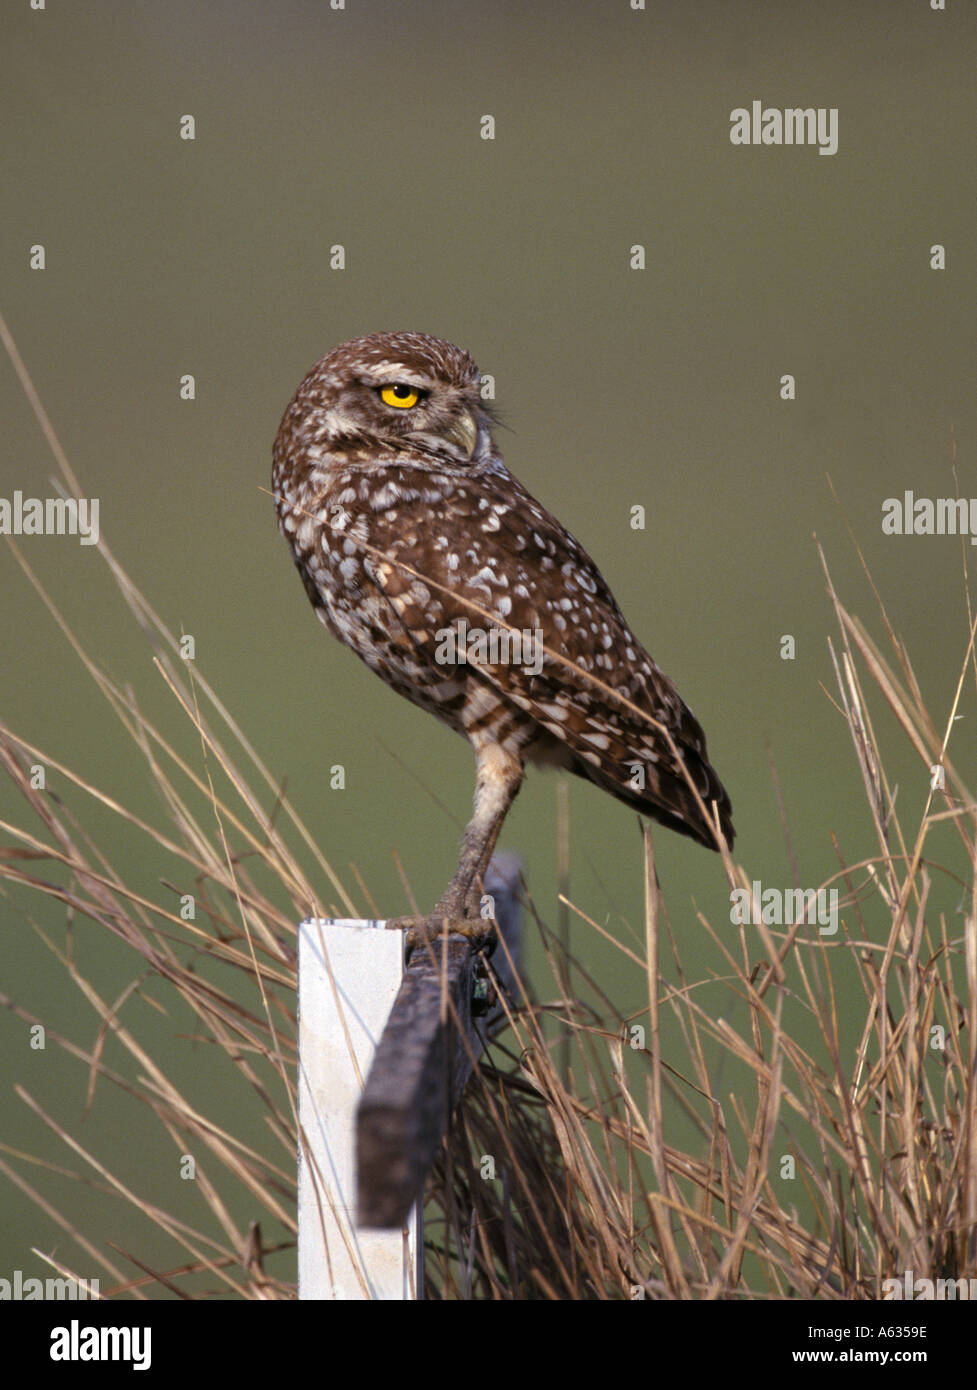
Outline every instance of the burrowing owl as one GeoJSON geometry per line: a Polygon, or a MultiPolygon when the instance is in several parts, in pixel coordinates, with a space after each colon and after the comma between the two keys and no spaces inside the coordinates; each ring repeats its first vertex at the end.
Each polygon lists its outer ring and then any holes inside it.
{"type": "Polygon", "coordinates": [[[341,344],[311,368],[285,412],[274,445],[273,483],[279,523],[316,612],[327,628],[397,691],[470,739],[477,769],[473,817],[466,830],[457,871],[424,929],[437,930],[443,922],[476,936],[482,879],[503,821],[523,779],[525,760],[562,766],[598,785],[638,811],[714,849],[733,840],[730,799],[708,760],[704,733],[674,687],[634,637],[598,568],[575,539],[506,469],[492,436],[492,415],[480,397],[480,371],[466,351],[423,333],[376,333],[341,344]]]}

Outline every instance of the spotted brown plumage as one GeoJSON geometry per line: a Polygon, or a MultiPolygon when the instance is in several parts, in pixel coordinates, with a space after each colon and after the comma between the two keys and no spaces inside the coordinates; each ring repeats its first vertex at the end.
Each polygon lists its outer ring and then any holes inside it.
{"type": "Polygon", "coordinates": [[[279,522],[310,598],[323,624],[397,691],[470,739],[478,763],[475,808],[455,878],[435,910],[435,918],[477,918],[479,884],[527,760],[560,765],[600,786],[638,811],[715,849],[715,807],[726,843],[733,843],[730,800],[709,761],[703,731],[672,685],[631,632],[602,575],[580,544],[506,469],[494,443],[492,416],[480,398],[478,369],[469,354],[451,344],[419,333],[379,333],[341,344],[311,369],[285,412],[274,446],[273,486],[279,522]],[[472,629],[485,635],[482,644],[464,645],[472,629]],[[688,773],[706,807],[704,815],[684,773],[688,773]],[[444,642],[447,633],[459,634],[453,650],[444,642]],[[516,634],[535,634],[517,647],[516,634]]]}

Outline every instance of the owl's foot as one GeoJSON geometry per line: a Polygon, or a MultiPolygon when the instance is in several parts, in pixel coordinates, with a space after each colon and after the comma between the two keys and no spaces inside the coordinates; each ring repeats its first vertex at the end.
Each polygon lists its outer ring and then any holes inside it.
{"type": "Polygon", "coordinates": [[[408,916],[390,919],[386,923],[388,929],[397,929],[406,931],[406,950],[408,959],[418,947],[429,946],[438,952],[444,934],[460,936],[470,941],[475,949],[486,950],[489,955],[493,954],[497,941],[494,919],[477,916],[463,916],[442,911],[436,911],[426,916],[408,916]]]}

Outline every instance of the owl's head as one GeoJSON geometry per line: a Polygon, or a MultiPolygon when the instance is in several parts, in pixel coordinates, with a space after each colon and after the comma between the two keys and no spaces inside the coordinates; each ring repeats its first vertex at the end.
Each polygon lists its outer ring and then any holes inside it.
{"type": "Polygon", "coordinates": [[[442,466],[469,467],[495,455],[491,416],[480,397],[478,367],[467,352],[445,341],[419,332],[375,333],[342,343],[319,361],[302,382],[283,423],[306,444],[337,454],[401,455],[417,462],[435,462],[442,466]]]}

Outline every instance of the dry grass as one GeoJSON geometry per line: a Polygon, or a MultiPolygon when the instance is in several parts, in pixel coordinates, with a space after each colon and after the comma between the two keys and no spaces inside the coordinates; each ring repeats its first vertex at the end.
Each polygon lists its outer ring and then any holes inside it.
{"type": "MultiPolygon", "coordinates": [[[[427,1296],[446,1298],[877,1298],[884,1277],[977,1278],[977,807],[949,755],[950,733],[964,693],[977,683],[972,631],[963,634],[960,678],[945,725],[936,724],[880,601],[884,651],[837,597],[824,568],[839,633],[833,646],[837,707],[850,730],[878,850],[860,863],[838,862],[842,930],[826,937],[814,925],[732,927],[698,918],[712,940],[717,973],[709,982],[688,979],[656,880],[650,836],[647,840],[644,948],[619,947],[647,1002],[638,1014],[622,1018],[580,959],[568,960],[565,923],[552,933],[534,915],[550,980],[545,1002],[526,987],[468,1089],[426,1196],[427,1296]],[[939,764],[946,779],[914,821],[897,815],[872,712],[888,707],[926,777],[939,764]],[[935,835],[959,835],[968,869],[965,909],[953,924],[931,906],[934,863],[926,844],[935,835]],[[667,1140],[678,1116],[695,1139],[681,1148],[667,1140]],[[483,1180],[482,1156],[494,1159],[495,1181],[483,1180]]],[[[108,1296],[294,1298],[287,1252],[295,1237],[295,922],[308,915],[361,915],[340,880],[225,707],[102,541],[100,553],[153,651],[156,670],[185,715],[186,738],[177,746],[144,714],[135,690],[115,684],[83,649],[19,551],[20,564],[130,737],[134,765],[160,795],[160,816],[150,822],[0,723],[2,773],[24,800],[20,818],[1,822],[0,893],[29,890],[64,917],[64,935],[33,926],[93,1012],[92,1040],[83,1045],[48,1028],[46,1041],[75,1059],[87,1108],[101,1085],[117,1086],[132,1105],[134,1135],[158,1121],[179,1154],[195,1154],[199,1221],[163,1209],[121,1177],[95,1143],[83,1144],[20,1083],[15,1091],[63,1143],[80,1198],[61,1213],[42,1191],[52,1161],[0,1147],[0,1171],[57,1224],[108,1296]],[[264,1144],[247,1143],[192,1104],[165,1072],[162,1049],[140,1041],[136,1001],[193,1015],[197,1039],[206,1039],[264,1144]],[[112,1193],[173,1245],[173,1264],[154,1270],[137,1245],[115,1250],[84,1224],[85,1192],[112,1193]],[[98,807],[174,867],[156,894],[140,889],[85,830],[98,807]],[[132,956],[132,983],[107,999],[83,971],[74,941],[83,920],[116,939],[132,956]],[[30,768],[43,764],[59,793],[34,787],[30,768]],[[180,914],[181,894],[196,899],[193,921],[180,914]]],[[[83,495],[0,321],[0,329],[51,444],[68,492],[83,495]]],[[[568,901],[575,933],[605,930],[568,901]]],[[[731,886],[750,888],[750,875],[726,860],[731,886]]],[[[15,999],[0,997],[26,1023],[40,1023],[15,999]]]]}
{"type": "MultiPolygon", "coordinates": [[[[598,1015],[587,1017],[560,986],[566,974],[554,939],[543,933],[558,997],[552,1005],[571,1041],[575,1064],[568,1083],[561,1077],[540,1011],[527,1000],[511,1021],[510,1066],[480,1069],[443,1163],[452,1196],[445,1201],[436,1280],[442,1296],[574,1298],[768,1298],[879,1299],[886,1278],[977,1279],[977,807],[947,753],[963,690],[976,676],[973,607],[957,686],[942,730],[926,709],[907,654],[879,606],[892,654],[888,660],[835,594],[825,564],[825,575],[840,634],[831,651],[838,685],[836,704],[850,731],[879,850],[871,859],[840,865],[829,887],[841,885],[842,931],[832,938],[800,924],[786,929],[740,926],[736,949],[700,915],[728,972],[713,983],[743,1004],[741,1028],[731,1026],[732,1009],[699,1003],[703,982],[688,981],[657,890],[649,836],[644,959],[622,947],[632,969],[647,977],[647,1008],[640,1018],[622,1018],[604,998],[598,1015]],[[917,824],[899,819],[869,710],[872,702],[889,707],[933,786],[917,824]],[[969,877],[949,882],[967,901],[953,927],[929,905],[936,866],[926,841],[947,828],[960,837],[969,877]],[[701,1142],[690,1152],[666,1144],[667,1121],[680,1108],[694,1120],[701,1142]],[[669,1010],[685,1046],[666,1063],[659,1048],[659,1016],[669,1010]],[[504,1155],[504,1187],[482,1181],[472,1154],[504,1155]],[[740,1084],[733,1093],[719,1081],[733,1058],[740,1084]],[[663,949],[672,957],[666,981],[658,970],[663,949]],[[634,1048],[634,1024],[644,1025],[644,1045],[634,1048]]],[[[749,890],[750,878],[738,869],[737,884],[749,890]]]]}

